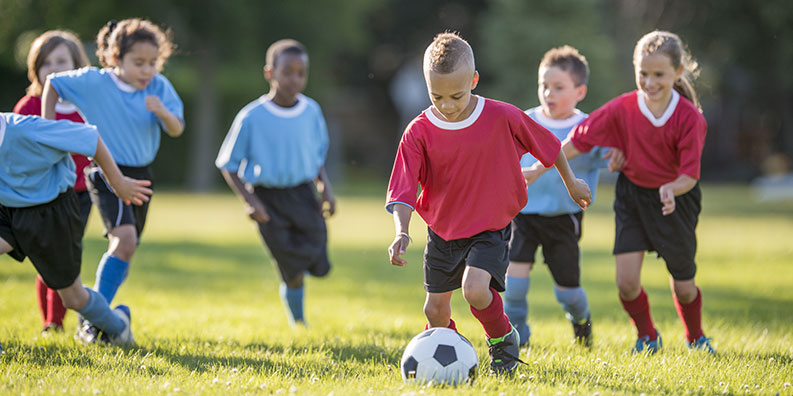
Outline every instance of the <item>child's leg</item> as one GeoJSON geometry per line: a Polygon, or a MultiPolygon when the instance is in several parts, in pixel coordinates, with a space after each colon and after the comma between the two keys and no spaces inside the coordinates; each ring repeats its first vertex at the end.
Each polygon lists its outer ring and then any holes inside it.
{"type": "Polygon", "coordinates": [[[1,237],[0,238],[0,254],[5,254],[11,252],[13,249],[11,245],[1,237]]]}
{"type": "Polygon", "coordinates": [[[624,308],[637,328],[638,338],[648,336],[650,341],[655,340],[657,336],[651,316],[649,302],[646,294],[641,285],[641,270],[644,251],[637,252],[621,253],[616,255],[616,276],[620,299],[624,308]]]}
{"type": "Polygon", "coordinates": [[[557,300],[562,306],[567,313],[568,319],[575,323],[580,323],[586,321],[590,316],[590,312],[586,293],[581,286],[571,288],[558,285],[554,285],[554,293],[557,300]]]}
{"type": "Polygon", "coordinates": [[[48,302],[47,294],[48,288],[41,278],[37,275],[35,285],[37,300],[41,315],[42,315],[43,327],[46,327],[50,323],[48,315],[48,302]]]}
{"type": "Polygon", "coordinates": [[[305,320],[303,310],[304,288],[304,274],[301,272],[293,276],[288,280],[284,280],[279,287],[279,294],[285,306],[289,322],[293,325],[296,323],[305,323],[305,320]]]}
{"type": "Polygon", "coordinates": [[[670,287],[672,290],[676,309],[680,318],[684,325],[686,334],[686,338],[689,343],[692,343],[704,335],[701,325],[701,319],[702,297],[700,290],[696,285],[694,279],[686,280],[676,280],[670,276],[670,287]]]}
{"type": "Polygon", "coordinates": [[[79,275],[73,284],[65,288],[58,290],[64,304],[67,308],[75,310],[87,320],[103,331],[111,335],[116,335],[125,330],[126,325],[123,320],[111,310],[107,302],[101,294],[82,285],[81,279],[79,275]]]}
{"type": "Polygon", "coordinates": [[[504,336],[512,331],[512,326],[504,311],[502,299],[498,292],[490,287],[491,275],[483,269],[467,266],[462,280],[463,296],[469,304],[472,313],[482,325],[485,331],[487,338],[499,338],[504,336]]]}
{"type": "Polygon", "coordinates": [[[527,297],[530,286],[530,272],[533,266],[532,262],[520,262],[510,261],[505,282],[506,284],[504,295],[504,310],[510,321],[517,330],[520,336],[520,341],[522,345],[528,342],[531,334],[529,326],[527,322],[529,309],[527,297]]]}
{"type": "Polygon", "coordinates": [[[63,305],[62,301],[59,295],[56,290],[49,288],[47,290],[47,312],[48,322],[57,325],[55,326],[63,327],[63,320],[66,313],[66,309],[63,305]]]}
{"type": "Polygon", "coordinates": [[[451,309],[450,302],[453,291],[447,291],[449,292],[435,293],[427,292],[424,308],[424,312],[428,322],[425,328],[442,327],[447,327],[456,330],[456,325],[451,318],[451,309]]]}
{"type": "Polygon", "coordinates": [[[108,235],[109,245],[107,253],[104,254],[97,269],[96,278],[94,289],[99,292],[104,296],[108,303],[112,301],[120,286],[127,277],[129,269],[130,261],[137,247],[137,232],[134,224],[125,224],[120,226],[113,228],[108,235]]]}

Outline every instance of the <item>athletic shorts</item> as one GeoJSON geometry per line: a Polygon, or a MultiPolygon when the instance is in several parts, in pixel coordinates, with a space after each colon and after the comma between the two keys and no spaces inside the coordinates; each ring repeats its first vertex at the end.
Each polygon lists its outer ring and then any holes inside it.
{"type": "Polygon", "coordinates": [[[675,211],[666,217],[662,213],[662,205],[658,189],[650,189],[637,186],[621,173],[617,181],[614,206],[616,230],[614,254],[642,251],[654,251],[665,260],[668,271],[677,280],[692,280],[696,273],[695,257],[697,245],[695,230],[698,222],[698,216],[701,210],[701,192],[699,184],[685,194],[675,197],[675,211]]]}
{"type": "Polygon", "coordinates": [[[544,260],[550,271],[556,284],[565,287],[580,287],[580,251],[578,243],[581,237],[581,227],[583,212],[576,213],[553,216],[543,216],[535,214],[518,214],[512,221],[512,237],[510,241],[509,255],[510,261],[536,263],[535,257],[537,249],[541,245],[544,260]]]}
{"type": "Polygon", "coordinates": [[[57,290],[71,286],[80,274],[83,230],[78,207],[77,194],[70,188],[50,202],[36,206],[21,208],[13,208],[0,205],[0,237],[14,249],[8,255],[21,262],[28,257],[48,287],[57,290]]]}
{"type": "Polygon", "coordinates": [[[505,274],[509,263],[508,254],[508,242],[510,238],[511,228],[509,224],[505,227],[495,231],[485,231],[470,237],[447,241],[428,228],[427,243],[424,254],[424,283],[426,291],[432,293],[441,293],[457,289],[462,286],[462,279],[466,266],[474,267],[487,271],[491,276],[490,286],[500,292],[505,291],[505,274]]]}
{"type": "MultiPolygon", "coordinates": [[[[145,224],[150,201],[140,206],[125,203],[111,191],[103,174],[96,164],[85,167],[86,179],[86,185],[90,194],[91,200],[100,213],[105,229],[105,236],[115,228],[122,225],[134,224],[139,242],[145,224]]],[[[150,166],[136,167],[118,166],[124,176],[140,180],[151,180],[152,185],[148,187],[153,189],[153,176],[150,166]]]]}
{"type": "Polygon", "coordinates": [[[317,277],[326,276],[331,268],[327,253],[327,232],[325,220],[322,214],[317,192],[312,181],[294,187],[284,188],[268,188],[256,185],[254,193],[263,204],[270,217],[270,222],[257,224],[263,240],[272,255],[284,281],[288,282],[305,272],[317,277]]]}
{"type": "Polygon", "coordinates": [[[82,191],[76,192],[78,200],[79,211],[83,226],[83,231],[87,225],[89,218],[92,205],[90,193],[87,189],[82,191]]]}

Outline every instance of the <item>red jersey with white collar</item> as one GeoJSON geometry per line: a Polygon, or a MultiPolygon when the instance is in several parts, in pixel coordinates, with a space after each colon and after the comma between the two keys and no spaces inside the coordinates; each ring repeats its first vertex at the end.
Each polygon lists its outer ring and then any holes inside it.
{"type": "Polygon", "coordinates": [[[560,140],[515,106],[499,101],[477,97],[476,108],[466,120],[455,122],[443,122],[428,108],[408,125],[400,142],[388,187],[386,208],[390,211],[393,204],[404,204],[416,210],[432,230],[445,240],[467,238],[484,231],[503,229],[527,202],[526,186],[520,167],[520,157],[528,151],[547,167],[552,166],[560,153],[560,140]],[[421,194],[417,197],[418,182],[421,186],[421,194]]]}
{"type": "MultiPolygon", "coordinates": [[[[41,115],[41,106],[42,104],[41,97],[26,95],[14,106],[13,112],[22,115],[41,115]]],[[[75,192],[81,192],[87,190],[83,171],[86,166],[90,164],[90,160],[85,155],[71,153],[71,155],[75,163],[77,176],[74,188],[75,192]]],[[[64,105],[59,102],[56,106],[56,120],[68,120],[80,123],[85,123],[74,105],[64,105]]]]}
{"type": "Polygon", "coordinates": [[[641,94],[637,91],[624,94],[610,101],[595,111],[570,132],[571,142],[580,152],[588,152],[594,146],[605,146],[618,148],[624,152],[625,162],[621,170],[630,181],[639,186],[647,188],[657,188],[676,179],[684,174],[696,179],[700,179],[700,168],[701,156],[705,141],[707,126],[705,118],[694,104],[673,90],[671,101],[662,117],[655,117],[647,107],[641,94]]]}

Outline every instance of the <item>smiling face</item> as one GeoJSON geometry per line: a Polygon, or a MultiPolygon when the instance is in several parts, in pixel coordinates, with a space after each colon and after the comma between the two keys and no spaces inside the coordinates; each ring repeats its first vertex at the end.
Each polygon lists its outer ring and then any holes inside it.
{"type": "Polygon", "coordinates": [[[132,45],[119,61],[116,57],[115,61],[117,66],[115,70],[119,78],[124,82],[139,90],[144,89],[152,80],[158,69],[159,48],[151,42],[145,41],[141,41],[132,45]]]}
{"type": "Polygon", "coordinates": [[[295,103],[297,95],[303,92],[307,84],[308,72],[308,56],[304,53],[294,53],[286,52],[278,55],[274,62],[274,67],[265,67],[265,77],[269,83],[276,103],[283,106],[288,106],[295,103]]]}
{"type": "Polygon", "coordinates": [[[544,115],[550,118],[559,120],[568,118],[574,114],[577,103],[585,97],[586,93],[586,85],[582,84],[577,87],[570,73],[556,66],[544,66],[539,69],[538,78],[538,95],[544,115]]]}
{"type": "Polygon", "coordinates": [[[425,78],[433,109],[442,120],[450,122],[455,122],[463,120],[471,114],[475,106],[475,102],[471,100],[472,96],[471,92],[476,86],[478,82],[478,73],[466,65],[462,65],[455,70],[449,73],[441,73],[429,70],[425,70],[425,78]]]}
{"type": "Polygon", "coordinates": [[[683,70],[682,65],[676,69],[673,65],[669,56],[661,53],[653,53],[640,56],[636,58],[635,63],[636,84],[638,88],[644,96],[647,104],[662,107],[666,106],[670,101],[675,82],[681,77],[683,70]]]}
{"type": "Polygon", "coordinates": [[[71,54],[66,44],[60,44],[51,51],[44,59],[38,71],[38,78],[41,83],[45,82],[48,74],[71,70],[75,68],[75,64],[71,54]]]}

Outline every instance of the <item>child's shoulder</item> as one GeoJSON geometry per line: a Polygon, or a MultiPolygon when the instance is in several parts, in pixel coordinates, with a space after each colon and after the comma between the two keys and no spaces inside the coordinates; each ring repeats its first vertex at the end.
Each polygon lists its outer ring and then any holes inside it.
{"type": "Polygon", "coordinates": [[[14,113],[26,115],[39,115],[41,110],[41,98],[37,96],[25,95],[17,102],[13,109],[14,113]]]}

